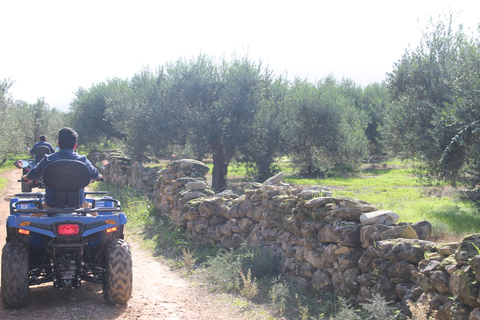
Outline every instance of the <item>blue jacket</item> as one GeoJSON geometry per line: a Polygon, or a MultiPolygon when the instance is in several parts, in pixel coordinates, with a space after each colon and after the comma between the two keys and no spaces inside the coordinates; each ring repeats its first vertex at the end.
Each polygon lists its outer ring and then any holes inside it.
{"type": "MultiPolygon", "coordinates": [[[[47,146],[52,154],[53,153],[55,152],[55,151],[53,147],[50,143],[44,141],[40,141],[36,143],[35,143],[30,151],[30,154],[33,155],[34,153],[34,149],[39,146],[47,146]]],[[[35,156],[35,163],[37,163],[42,159],[37,159],[37,156],[35,156]]]]}
{"type": "MultiPolygon", "coordinates": [[[[57,160],[66,159],[77,160],[83,162],[87,167],[90,172],[90,180],[96,180],[100,178],[100,174],[97,168],[94,167],[88,159],[84,156],[78,154],[72,149],[60,149],[58,152],[47,155],[41,160],[35,168],[31,169],[27,175],[27,179],[32,180],[37,180],[41,178],[47,165],[57,160]]],[[[47,186],[45,189],[45,201],[48,206],[54,207],[55,203],[55,191],[47,186]]],[[[83,188],[80,192],[80,205],[84,200],[84,191],[83,188]]]]}

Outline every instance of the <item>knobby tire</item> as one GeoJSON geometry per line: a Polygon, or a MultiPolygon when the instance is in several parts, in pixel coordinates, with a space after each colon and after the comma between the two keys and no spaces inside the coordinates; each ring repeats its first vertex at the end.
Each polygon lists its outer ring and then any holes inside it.
{"type": "Polygon", "coordinates": [[[29,298],[29,286],[28,245],[18,242],[9,242],[4,245],[2,252],[1,287],[1,299],[5,308],[21,308],[27,305],[29,298]]]}
{"type": "Polygon", "coordinates": [[[127,242],[122,239],[115,239],[109,241],[106,245],[106,254],[105,258],[106,272],[106,278],[103,287],[103,293],[106,301],[113,304],[123,304],[127,303],[131,296],[132,290],[132,257],[131,250],[127,242]]]}

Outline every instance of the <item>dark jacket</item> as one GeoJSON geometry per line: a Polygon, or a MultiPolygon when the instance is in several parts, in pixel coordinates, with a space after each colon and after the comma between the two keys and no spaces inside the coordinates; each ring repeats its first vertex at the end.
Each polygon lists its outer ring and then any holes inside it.
{"type": "MultiPolygon", "coordinates": [[[[61,149],[57,152],[49,155],[47,155],[40,161],[36,167],[29,171],[27,175],[27,179],[32,180],[37,180],[41,178],[47,165],[57,160],[66,159],[77,160],[83,162],[87,167],[90,173],[90,180],[96,180],[100,178],[100,174],[97,168],[95,168],[87,158],[77,153],[72,149],[61,149]]],[[[55,203],[55,191],[50,188],[46,187],[45,190],[45,201],[48,206],[54,207],[55,203]]],[[[83,203],[84,199],[84,191],[82,188],[80,195],[80,203],[83,203]]]]}

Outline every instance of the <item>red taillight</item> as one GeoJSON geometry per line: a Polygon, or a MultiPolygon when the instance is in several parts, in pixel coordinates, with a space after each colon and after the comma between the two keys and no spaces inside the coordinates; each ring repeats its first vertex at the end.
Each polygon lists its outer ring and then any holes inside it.
{"type": "Polygon", "coordinates": [[[114,227],[106,229],[106,232],[109,233],[117,231],[117,227],[114,227]]]}
{"type": "Polygon", "coordinates": [[[57,226],[57,231],[59,235],[65,236],[69,236],[78,235],[79,233],[79,225],[77,224],[62,224],[57,226]]]}
{"type": "Polygon", "coordinates": [[[22,228],[18,229],[18,231],[20,234],[29,235],[30,231],[25,229],[20,229],[22,228]]]}

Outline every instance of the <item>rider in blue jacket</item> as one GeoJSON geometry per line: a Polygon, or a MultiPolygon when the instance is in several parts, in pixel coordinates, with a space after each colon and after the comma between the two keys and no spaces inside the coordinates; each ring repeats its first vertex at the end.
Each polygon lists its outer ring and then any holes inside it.
{"type": "MultiPolygon", "coordinates": [[[[38,164],[36,167],[29,171],[29,173],[23,176],[23,180],[37,180],[41,178],[47,165],[57,160],[66,159],[77,160],[83,162],[90,172],[90,180],[94,181],[102,178],[102,177],[97,168],[96,169],[86,157],[79,154],[74,151],[77,145],[78,134],[72,129],[68,127],[64,127],[59,130],[58,137],[58,143],[59,151],[45,156],[38,164]]],[[[45,200],[46,204],[45,209],[53,208],[55,205],[55,191],[48,187],[45,187],[45,200]]],[[[82,188],[80,195],[80,203],[83,203],[81,207],[89,207],[89,203],[84,201],[84,191],[82,188]]]]}
{"type": "MultiPolygon", "coordinates": [[[[46,136],[44,135],[40,135],[39,140],[37,143],[35,143],[30,151],[30,155],[34,156],[33,155],[35,154],[34,151],[36,147],[43,146],[47,146],[50,151],[50,153],[54,153],[55,152],[53,146],[49,143],[46,140],[46,136]]],[[[35,163],[37,163],[42,159],[37,158],[36,154],[35,156],[35,163]]]]}

